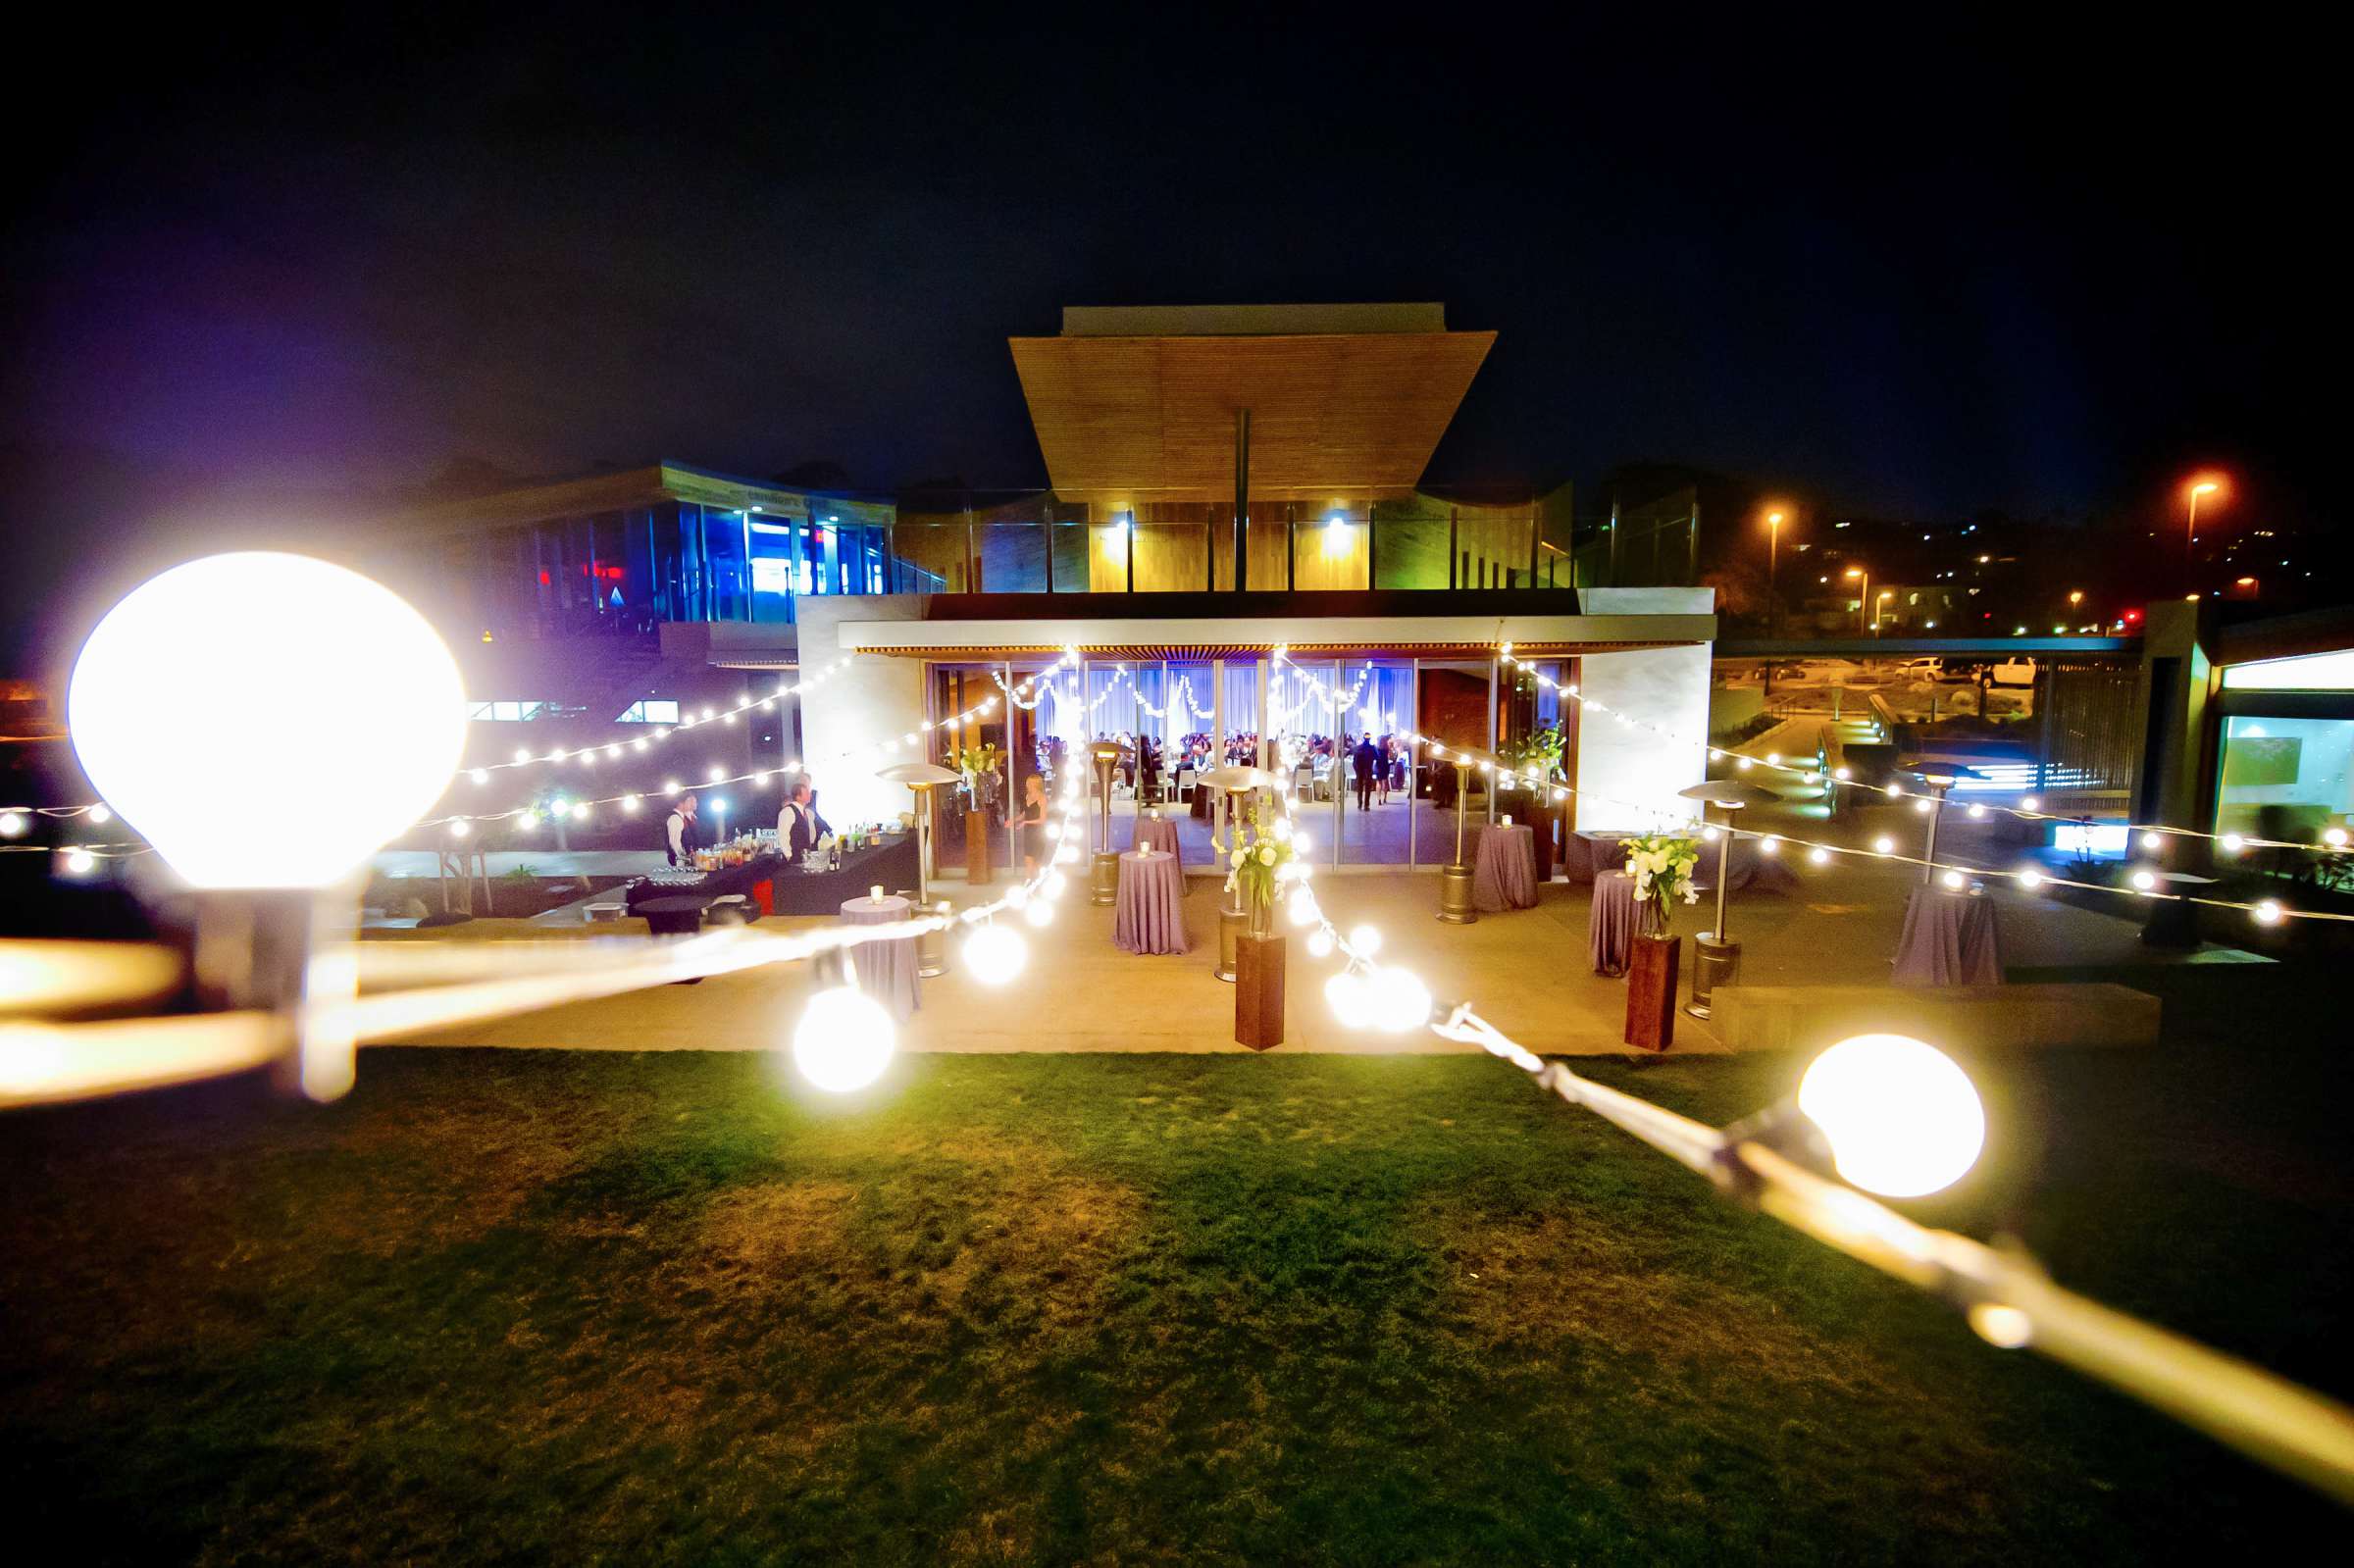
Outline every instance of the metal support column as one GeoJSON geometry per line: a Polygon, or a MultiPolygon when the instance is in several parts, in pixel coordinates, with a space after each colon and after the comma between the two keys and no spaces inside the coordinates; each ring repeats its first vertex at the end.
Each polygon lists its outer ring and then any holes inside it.
{"type": "MultiPolygon", "coordinates": [[[[1499,686],[1501,660],[1492,656],[1488,693],[1486,740],[1483,749],[1493,755],[1499,748],[1499,686]]],[[[1487,782],[1485,790],[1487,822],[1493,824],[1496,819],[1496,774],[1491,770],[1486,774],[1487,782]]]]}
{"type": "MultiPolygon", "coordinates": [[[[1407,866],[1410,872],[1418,866],[1418,784],[1421,759],[1418,742],[1409,739],[1407,743],[1407,866]]],[[[1407,730],[1409,734],[1418,733],[1420,720],[1419,697],[1419,679],[1421,659],[1411,660],[1407,730]]]]}
{"type": "Polygon", "coordinates": [[[1239,409],[1236,416],[1233,587],[1237,594],[1248,590],[1248,500],[1251,410],[1239,409]]]}

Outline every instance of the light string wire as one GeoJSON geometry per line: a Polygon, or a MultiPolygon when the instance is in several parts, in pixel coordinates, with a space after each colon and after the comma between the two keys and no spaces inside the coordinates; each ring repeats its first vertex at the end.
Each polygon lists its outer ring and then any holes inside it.
{"type": "MultiPolygon", "coordinates": [[[[1806,850],[1813,864],[1828,864],[1831,856],[1893,862],[1950,874],[1967,872],[1984,879],[2006,879],[2028,890],[2047,885],[2152,902],[2173,901],[2247,913],[2258,925],[2273,926],[2286,920],[2354,921],[2354,913],[2293,908],[2275,899],[2239,901],[2164,890],[2146,867],[2136,874],[2151,876],[2151,886],[2124,886],[2074,880],[2031,867],[2010,870],[1986,867],[1959,859],[1933,861],[1898,851],[1890,838],[1889,847],[1839,844],[1783,832],[1709,823],[1689,808],[1680,816],[1661,808],[1619,799],[1554,779],[1519,772],[1515,765],[1475,748],[1453,746],[1417,733],[1407,732],[1407,740],[1430,747],[1434,760],[1445,761],[1449,753],[1467,759],[1484,774],[1495,774],[1499,783],[1551,792],[1556,803],[1573,794],[1650,815],[1665,829],[1690,828],[1710,843],[1720,834],[1756,839],[1765,853],[1777,855],[1783,843],[1806,850]]],[[[1926,793],[1910,797],[1932,813],[1944,807],[1926,793]]]]}
{"type": "MultiPolygon", "coordinates": [[[[2337,1499],[2354,1505],[2354,1410],[2260,1368],[2060,1288],[2031,1258],[1912,1222],[1855,1188],[1817,1175],[1755,1140],[1730,1140],[1725,1133],[1584,1077],[1520,1045],[1463,1003],[1439,1008],[1418,981],[1402,987],[1419,1013],[1403,1023],[1480,1049],[1526,1072],[1537,1086],[1603,1119],[1712,1182],[1720,1190],[1832,1248],[1960,1307],[1972,1331],[1999,1348],[2033,1348],[2337,1499]]],[[[1378,971],[1369,930],[1345,937],[1320,906],[1305,860],[1277,868],[1291,872],[1296,924],[1312,925],[1310,955],[1341,954],[1340,979],[1378,971]]],[[[1286,825],[1292,816],[1289,790],[1279,784],[1273,791],[1286,825]]],[[[1402,988],[1391,985],[1377,991],[1383,1005],[1398,1007],[1402,988]]]]}
{"type": "MultiPolygon", "coordinates": [[[[1683,746],[1705,743],[1709,760],[1736,760],[1744,771],[1754,765],[1802,776],[1802,783],[1815,784],[1824,779],[1823,771],[1772,757],[1756,757],[1691,739],[1583,694],[1577,683],[1557,682],[1531,662],[1516,657],[1509,641],[1499,645],[1497,657],[1504,665],[1528,671],[1539,685],[1567,696],[1580,707],[1608,714],[1622,727],[1644,730],[1683,746]]],[[[2129,835],[2155,835],[2213,841],[2230,854],[2249,847],[2292,849],[2321,854],[2342,854],[2354,849],[2354,835],[2335,828],[2319,843],[2270,839],[2231,832],[2219,834],[2175,826],[2127,822],[2123,826],[2129,835]]],[[[2092,818],[1990,802],[1970,803],[2025,821],[2090,825],[2092,818]]],[[[1903,786],[1876,784],[1853,779],[1844,767],[1831,770],[1827,778],[1844,786],[1871,791],[1892,799],[1908,796],[1903,786]]]]}
{"type": "MultiPolygon", "coordinates": [[[[2056,1287],[2031,1260],[1914,1224],[1853,1188],[1815,1175],[1775,1152],[1582,1077],[1526,1049],[1462,1003],[1442,1011],[1414,982],[1419,1015],[1404,1021],[1519,1067],[1564,1102],[1590,1111],[1709,1179],[1716,1188],[1827,1245],[1963,1308],[1973,1331],[2000,1347],[2031,1346],[2339,1499],[2354,1503],[2354,1412],[2260,1369],[2056,1287]]],[[[1045,870],[990,903],[956,914],[925,914],[887,926],[836,928],[785,937],[738,932],[680,938],[629,938],[635,957],[552,943],[518,977],[512,952],[349,948],[314,959],[315,968],[349,976],[353,993],[303,1004],[302,1027],[349,1053],[358,1042],[798,959],[982,923],[1067,885],[1056,867],[1076,863],[1086,801],[1076,788],[1063,792],[1059,841],[1045,870]],[[363,971],[372,979],[446,982],[411,989],[356,994],[363,971]]],[[[0,1104],[39,1104],[264,1067],[282,1050],[293,1021],[281,1014],[244,1012],[77,1025],[0,1024],[0,1104]]],[[[1305,860],[1287,861],[1295,903],[1312,918],[1325,950],[1342,952],[1348,976],[1372,965],[1373,941],[1340,936],[1314,896],[1305,860]]],[[[1289,830],[1290,791],[1272,790],[1289,830]]]]}

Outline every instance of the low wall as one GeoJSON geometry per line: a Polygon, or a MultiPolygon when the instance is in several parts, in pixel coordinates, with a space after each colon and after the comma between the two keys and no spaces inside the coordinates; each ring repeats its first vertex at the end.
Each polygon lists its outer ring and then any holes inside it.
{"type": "Polygon", "coordinates": [[[1905,1034],[1943,1048],[1970,1051],[2031,1047],[2148,1046],[2157,1042],[2161,1009],[2158,996],[2108,982],[1965,986],[1730,986],[1714,989],[1711,1024],[1727,1047],[1738,1050],[1817,1050],[1851,1036],[1872,1033],[1905,1034]]]}

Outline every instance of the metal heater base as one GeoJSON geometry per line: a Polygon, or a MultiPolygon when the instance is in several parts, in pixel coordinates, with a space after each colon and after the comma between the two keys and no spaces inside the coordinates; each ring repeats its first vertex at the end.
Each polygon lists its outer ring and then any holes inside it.
{"type": "Polygon", "coordinates": [[[1249,930],[1249,917],[1246,912],[1221,908],[1219,912],[1218,958],[1212,977],[1225,983],[1236,983],[1239,963],[1238,951],[1241,938],[1249,930]]]}
{"type": "Polygon", "coordinates": [[[1709,932],[1696,936],[1691,999],[1684,1010],[1691,1016],[1704,1020],[1710,1017],[1714,989],[1718,986],[1737,984],[1741,951],[1738,942],[1719,939],[1709,932]]]}
{"type": "Polygon", "coordinates": [[[1453,864],[1440,868],[1440,905],[1437,916],[1441,922],[1461,925],[1475,923],[1477,918],[1473,900],[1474,872],[1471,866],[1453,864]]]}
{"type": "Polygon", "coordinates": [[[1093,858],[1091,881],[1091,902],[1096,906],[1111,907],[1116,901],[1119,857],[1117,851],[1098,851],[1093,858]]]}

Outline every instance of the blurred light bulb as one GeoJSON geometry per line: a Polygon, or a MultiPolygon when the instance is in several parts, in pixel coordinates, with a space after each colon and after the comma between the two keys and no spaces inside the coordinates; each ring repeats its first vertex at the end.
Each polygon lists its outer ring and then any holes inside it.
{"type": "Polygon", "coordinates": [[[1719,836],[1719,831],[1714,825],[1710,825],[1703,828],[1702,836],[1704,841],[1714,843],[1719,836]]]}
{"type": "Polygon", "coordinates": [[[1046,896],[1050,899],[1060,897],[1068,885],[1067,878],[1060,871],[1051,871],[1042,880],[1041,887],[1046,896]]]}
{"type": "Polygon", "coordinates": [[[1849,781],[1851,777],[1851,770],[1845,766],[1840,766],[1834,770],[1833,775],[1834,779],[1841,782],[1849,781]]]}
{"type": "Polygon", "coordinates": [[[481,768],[473,769],[469,776],[474,784],[480,785],[487,784],[489,776],[487,770],[481,768]]]}
{"type": "Polygon", "coordinates": [[[2040,885],[2044,880],[2043,874],[2032,868],[2024,868],[2016,873],[2016,880],[2022,888],[2032,889],[2040,885]]]}
{"type": "Polygon", "coordinates": [[[1338,1021],[1346,1028],[1364,1028],[1371,1015],[1371,1001],[1365,982],[1352,969],[1343,969],[1330,977],[1325,984],[1326,998],[1338,1021]]]}
{"type": "Polygon", "coordinates": [[[513,762],[519,765],[529,763],[532,759],[532,755],[527,748],[518,748],[513,754],[513,762]]]}
{"type": "Polygon", "coordinates": [[[1926,797],[1915,797],[1914,808],[1917,814],[1927,815],[1934,809],[1933,801],[1926,797]]]}
{"type": "Polygon", "coordinates": [[[0,813],[0,837],[14,838],[24,835],[28,827],[27,819],[21,813],[14,811],[0,813]]]}
{"type": "Polygon", "coordinates": [[[2348,832],[2344,828],[2332,826],[2325,831],[2322,835],[2324,843],[2333,848],[2344,848],[2349,841],[2348,832]]]}
{"type": "Polygon", "coordinates": [[[1893,852],[1895,845],[1893,838],[1888,835],[1883,835],[1875,837],[1872,842],[1872,847],[1875,853],[1885,856],[1893,852]]]}
{"type": "Polygon", "coordinates": [[[1758,844],[1758,849],[1761,854],[1771,856],[1778,855],[1780,844],[1780,838],[1767,834],[1760,838],[1758,844]]]}
{"type": "Polygon", "coordinates": [[[1859,1188],[1887,1197],[1919,1197],[1950,1186],[1971,1169],[1984,1145],[1985,1122],[1982,1104],[1967,1075],[1939,1050],[1919,1040],[1889,1033],[1854,1037],[1829,1047],[1808,1067],[1797,1094],[1798,1108],[1823,1132],[1839,1176],[1859,1188]]]}
{"type": "Polygon", "coordinates": [[[62,868],[66,874],[77,877],[85,876],[95,868],[95,857],[85,848],[77,846],[65,851],[61,859],[62,868]]]}
{"type": "Polygon", "coordinates": [[[1007,927],[993,922],[979,927],[966,937],[962,949],[967,971],[982,984],[998,986],[1006,984],[1020,972],[1026,962],[1027,944],[1020,935],[1007,927]]]}
{"type": "Polygon", "coordinates": [[[636,794],[624,795],[621,803],[625,812],[634,813],[640,809],[641,802],[641,797],[636,794]]]}
{"type": "Polygon", "coordinates": [[[1941,879],[1943,885],[1950,889],[1961,890],[1966,885],[1966,879],[1959,871],[1949,870],[1942,874],[1941,879]]]}
{"type": "Polygon", "coordinates": [[[2237,833],[2226,833],[2219,840],[2221,847],[2228,853],[2237,854],[2245,848],[2245,838],[2237,833]]]}
{"type": "Polygon", "coordinates": [[[1403,1034],[1424,1027],[1429,1021],[1433,999],[1428,989],[1411,972],[1393,966],[1384,966],[1373,971],[1367,982],[1370,1020],[1384,1033],[1403,1034]]]}
{"type": "Polygon", "coordinates": [[[2257,923],[2268,926],[2279,924],[2284,914],[2283,906],[2276,900],[2267,898],[2259,901],[2252,906],[2251,913],[2253,918],[2257,923]]]}
{"type": "Polygon", "coordinates": [[[1890,799],[1901,798],[1905,793],[1904,786],[1899,783],[1892,782],[1886,787],[1885,792],[1890,799]]]}
{"type": "Polygon", "coordinates": [[[2029,813],[2035,813],[2039,811],[2040,801],[2038,796],[2030,794],[2022,797],[2021,804],[2021,809],[2029,813]]]}
{"type": "Polygon", "coordinates": [[[2163,838],[2160,834],[2154,831],[2144,831],[2139,837],[2140,848],[2155,851],[2163,846],[2163,838]]]}
{"type": "Polygon", "coordinates": [[[1335,945],[1333,935],[1329,929],[1319,928],[1310,934],[1306,939],[1306,946],[1310,955],[1317,958],[1322,958],[1330,955],[1335,945]]]}
{"type": "Polygon", "coordinates": [[[682,784],[675,779],[668,779],[663,783],[662,791],[665,795],[676,796],[682,791],[682,784]]]}
{"type": "MultiPolygon", "coordinates": [[[[573,806],[571,814],[575,821],[585,821],[588,819],[591,813],[589,804],[586,802],[580,802],[573,806]]],[[[719,809],[724,815],[724,802],[719,809]]]]}
{"type": "Polygon", "coordinates": [[[69,727],[82,770],[101,793],[186,882],[200,887],[322,887],[350,874],[381,844],[416,821],[445,789],[462,755],[467,722],[463,686],[452,659],[432,627],[396,594],[361,575],[306,556],[239,551],[191,561],[149,580],[114,606],[82,645],[69,685],[69,727]],[[211,754],[223,695],[277,721],[240,732],[236,769],[184,767],[182,758],[211,754]],[[272,782],[272,829],[262,835],[223,831],[250,810],[248,779],[272,782]]]}
{"type": "Polygon", "coordinates": [[[1294,926],[1306,926],[1316,918],[1316,905],[1313,896],[1305,887],[1295,889],[1289,900],[1289,918],[1294,926]]]}
{"type": "Polygon", "coordinates": [[[2154,873],[2146,869],[2134,871],[2130,879],[2131,885],[2135,889],[2146,892],[2155,888],[2158,879],[2154,873]]]}
{"type": "Polygon", "coordinates": [[[793,1037],[793,1054],[797,1069],[815,1087],[832,1092],[846,1092],[872,1085],[888,1067],[896,1046],[896,1026],[891,1016],[873,996],[845,983],[823,989],[812,996],[793,1037]]]}
{"type": "Polygon", "coordinates": [[[111,821],[113,816],[112,810],[102,803],[89,806],[86,816],[89,824],[102,826],[111,821]]]}
{"type": "Polygon", "coordinates": [[[2025,1312],[2016,1307],[2000,1303],[1981,1302],[1971,1305],[1967,1314],[1968,1323],[1983,1339],[1998,1348],[2013,1349],[2023,1347],[2032,1338],[2032,1321],[2025,1312]]]}
{"type": "Polygon", "coordinates": [[[1379,951],[1382,941],[1381,932],[1368,924],[1360,924],[1349,933],[1348,944],[1358,957],[1370,957],[1379,951]]]}
{"type": "Polygon", "coordinates": [[[1986,814],[1986,807],[1980,803],[1970,803],[1967,809],[1967,816],[1972,819],[1982,819],[1986,814]]]}
{"type": "Polygon", "coordinates": [[[463,819],[459,819],[451,822],[448,826],[449,836],[460,838],[468,836],[471,831],[470,823],[463,819]]]}
{"type": "Polygon", "coordinates": [[[1050,924],[1054,916],[1054,906],[1049,900],[1032,899],[1023,906],[1023,916],[1032,927],[1042,929],[1050,924]]]}
{"type": "Polygon", "coordinates": [[[1809,858],[1811,863],[1818,865],[1828,863],[1830,856],[1829,850],[1820,846],[1817,846],[1810,851],[1809,858]]]}

